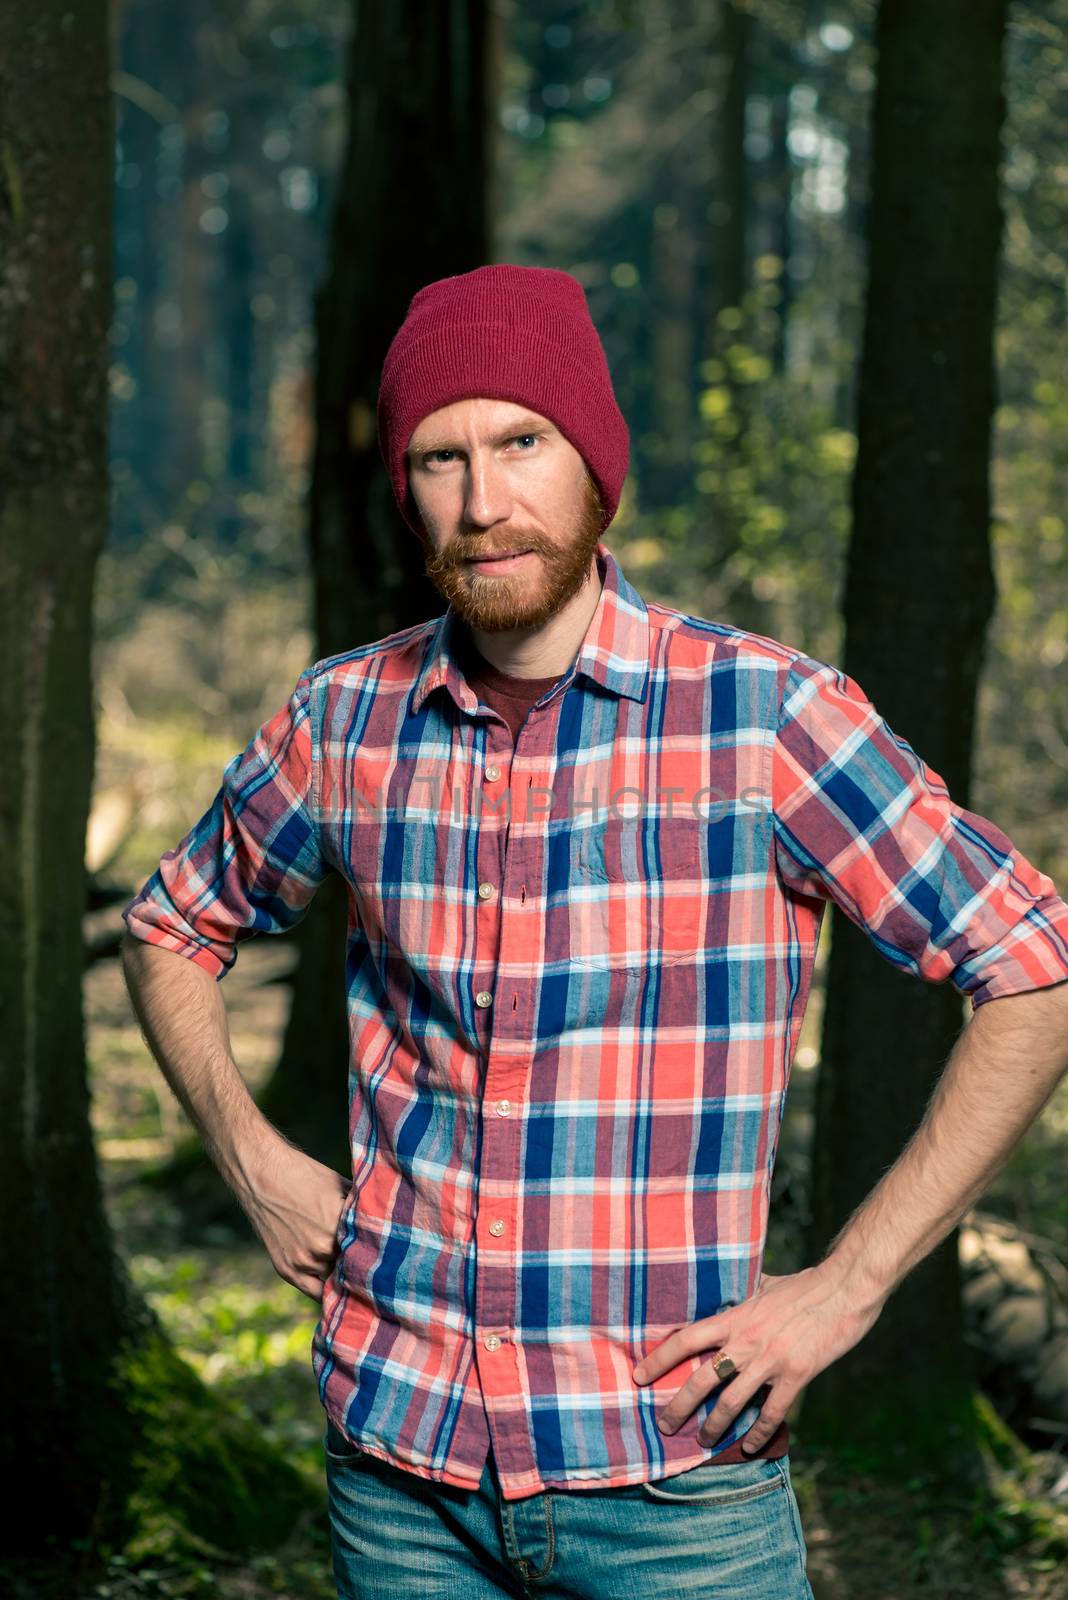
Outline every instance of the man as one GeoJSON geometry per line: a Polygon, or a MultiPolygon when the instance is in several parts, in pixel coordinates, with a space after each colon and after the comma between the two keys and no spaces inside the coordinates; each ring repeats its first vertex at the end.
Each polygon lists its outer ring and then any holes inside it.
{"type": "Polygon", "coordinates": [[[642,600],[602,541],[627,473],[627,433],[580,284],[558,270],[498,265],[444,279],[417,293],[385,359],[378,405],[380,442],[398,504],[449,607],[442,617],[316,663],[226,772],[215,802],[127,908],[130,988],[151,1045],[285,1279],[322,1302],[312,1360],[328,1422],[324,1444],[339,1595],[489,1595],[810,1597],[789,1463],[786,1412],[806,1382],[865,1336],[893,1288],[975,1201],[1068,1066],[1068,906],[991,822],[963,810],[848,676],[782,643],[642,600]],[[959,1040],[920,1131],[816,1267],[784,1277],[760,1274],[781,1112],[828,898],[908,974],[953,984],[978,1013],[959,1040]],[[294,1150],[255,1109],[231,1058],[217,985],[248,935],[292,928],[329,871],[346,879],[351,1182],[294,1150]]]}

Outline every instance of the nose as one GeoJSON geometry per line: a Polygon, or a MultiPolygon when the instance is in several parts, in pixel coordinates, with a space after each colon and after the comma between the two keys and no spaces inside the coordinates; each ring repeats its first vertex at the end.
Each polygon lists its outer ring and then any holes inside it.
{"type": "Polygon", "coordinates": [[[465,516],[472,526],[487,527],[509,518],[512,510],[512,501],[504,470],[493,460],[491,455],[483,456],[480,451],[470,457],[465,473],[465,516]]]}

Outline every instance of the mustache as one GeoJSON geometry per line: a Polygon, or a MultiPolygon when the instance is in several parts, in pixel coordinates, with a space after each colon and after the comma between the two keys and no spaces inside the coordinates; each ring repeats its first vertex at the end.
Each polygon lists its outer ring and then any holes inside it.
{"type": "Polygon", "coordinates": [[[458,565],[470,560],[493,559],[540,548],[536,542],[518,538],[508,543],[488,548],[476,548],[466,547],[454,552],[452,559],[458,565]]]}

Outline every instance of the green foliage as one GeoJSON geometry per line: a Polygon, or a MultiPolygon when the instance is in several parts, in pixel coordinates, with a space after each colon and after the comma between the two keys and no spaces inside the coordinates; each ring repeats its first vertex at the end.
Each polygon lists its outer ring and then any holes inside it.
{"type": "Polygon", "coordinates": [[[849,532],[849,492],[857,439],[836,421],[836,390],[807,370],[776,370],[770,356],[776,321],[757,296],[748,298],[745,309],[729,309],[720,316],[721,350],[701,368],[706,384],[697,398],[703,433],[695,446],[692,493],[675,507],[640,515],[641,538],[622,547],[627,562],[649,569],[659,593],[684,608],[792,642],[817,654],[835,652],[839,631],[837,603],[849,532]],[[676,594],[676,574],[691,573],[676,594]],[[703,586],[701,602],[695,601],[694,579],[703,586]]]}
{"type": "MultiPolygon", "coordinates": [[[[219,1394],[238,1403],[258,1387],[299,1368],[303,1379],[310,1364],[310,1331],[307,1314],[310,1304],[279,1277],[265,1287],[259,1280],[246,1281],[243,1252],[219,1250],[209,1266],[202,1254],[184,1253],[163,1258],[147,1255],[136,1257],[134,1264],[138,1282],[182,1349],[184,1359],[219,1394]]],[[[289,1417],[283,1385],[275,1391],[272,1417],[289,1417]]],[[[276,1440],[292,1457],[294,1441],[290,1431],[276,1440]]]]}
{"type": "Polygon", "coordinates": [[[151,1338],[121,1353],[116,1382],[140,1433],[133,1460],[134,1491],[126,1509],[133,1527],[120,1552],[131,1562],[219,1559],[274,1547],[292,1530],[300,1514],[315,1503],[308,1483],[282,1452],[272,1447],[249,1421],[220,1401],[165,1339],[151,1338]]]}
{"type": "MultiPolygon", "coordinates": [[[[54,1551],[46,1559],[9,1563],[0,1556],[0,1594],[46,1600],[198,1600],[224,1593],[261,1600],[270,1595],[300,1594],[306,1600],[337,1600],[330,1578],[329,1535],[318,1455],[290,1429],[273,1443],[251,1409],[225,1396],[226,1385],[198,1376],[168,1327],[165,1335],[145,1327],[118,1352],[112,1381],[116,1391],[116,1430],[98,1440],[97,1462],[102,1484],[101,1509],[92,1540],[63,1540],[62,1519],[57,1526],[54,1551]]],[[[170,1285],[179,1305],[202,1273],[193,1259],[179,1260],[170,1285]]],[[[217,1305],[214,1335],[208,1321],[200,1325],[203,1339],[223,1337],[217,1305]]],[[[256,1369],[242,1346],[250,1377],[256,1369]]]]}

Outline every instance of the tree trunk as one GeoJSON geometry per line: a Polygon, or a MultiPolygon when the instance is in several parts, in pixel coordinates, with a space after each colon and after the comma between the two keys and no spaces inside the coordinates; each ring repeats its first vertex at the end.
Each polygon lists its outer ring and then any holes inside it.
{"type": "Polygon", "coordinates": [[[104,1553],[140,1536],[142,1549],[250,1551],[284,1538],[310,1501],[299,1472],[239,1417],[225,1411],[174,1353],[115,1250],[94,1155],[82,1008],[83,918],[87,906],[86,841],[95,754],[91,651],[94,576],[108,525],[107,427],[112,285],[113,132],[109,6],[101,0],[63,10],[4,0],[0,17],[0,371],[0,665],[12,728],[0,784],[0,1211],[6,1222],[0,1294],[0,1469],[4,1484],[3,1593],[85,1593],[104,1553]]]}
{"type": "MultiPolygon", "coordinates": [[[[729,486],[734,472],[745,463],[748,397],[745,385],[737,382],[727,351],[750,337],[743,325],[743,305],[749,281],[749,243],[747,226],[749,171],[745,145],[746,109],[750,85],[755,17],[732,0],[722,0],[714,45],[720,86],[712,128],[714,140],[714,196],[707,209],[707,296],[702,310],[706,320],[702,346],[709,360],[722,364],[712,386],[726,393],[734,430],[729,436],[708,432],[700,438],[695,452],[715,481],[699,511],[714,533],[700,555],[705,570],[718,571],[741,544],[741,518],[736,498],[729,486]]],[[[702,388],[706,386],[708,366],[702,360],[702,388]]]]}
{"type": "Polygon", "coordinates": [[[87,1530],[100,1492],[93,1441],[108,1428],[115,1403],[107,1388],[110,1359],[123,1325],[122,1294],[113,1265],[90,1128],[82,1011],[82,918],[86,904],[85,836],[94,763],[90,646],[93,579],[107,524],[106,417],[112,278],[111,207],[113,130],[109,85],[108,7],[103,0],[63,13],[9,0],[4,9],[5,50],[0,60],[0,342],[0,670],[12,722],[0,790],[0,878],[4,886],[0,924],[0,1210],[8,1220],[0,1300],[5,1349],[0,1369],[0,1459],[9,1539],[32,1538],[58,1503],[70,1532],[87,1530]]]}
{"type": "Polygon", "coordinates": [[[790,272],[793,238],[794,166],[788,143],[791,123],[789,91],[797,77],[797,65],[791,46],[776,33],[766,39],[766,92],[771,102],[770,149],[768,161],[767,190],[774,203],[771,227],[770,252],[778,257],[782,265],[777,281],[781,296],[777,306],[777,324],[772,349],[772,363],[777,376],[785,374],[787,363],[789,322],[793,297],[793,279],[790,272]]]}
{"type": "MultiPolygon", "coordinates": [[[[711,159],[690,133],[665,141],[650,186],[650,201],[641,220],[648,261],[648,383],[651,412],[648,428],[639,429],[642,450],[641,501],[646,512],[670,509],[685,501],[694,471],[693,449],[699,424],[698,395],[705,380],[701,371],[708,318],[708,297],[718,264],[707,261],[708,212],[711,159]]],[[[672,59],[660,66],[663,118],[678,106],[708,105],[697,128],[717,127],[716,11],[692,0],[673,0],[665,9],[665,31],[673,43],[672,59]]]]}
{"type": "MultiPolygon", "coordinates": [[[[317,436],[309,506],[318,656],[354,648],[441,612],[445,604],[424,573],[422,548],[397,511],[378,448],[375,411],[379,378],[387,348],[416,291],[430,281],[485,265],[490,259],[487,238],[488,154],[500,44],[494,12],[480,0],[440,0],[416,18],[412,7],[358,7],[351,48],[349,144],[339,187],[328,274],[316,297],[318,352],[316,404],[317,436]]],[[[294,1140],[316,1157],[347,1170],[347,1025],[344,973],[347,903],[342,880],[331,878],[294,934],[299,950],[293,1001],[279,1064],[258,1103],[294,1140]]]]}
{"type": "Polygon", "coordinates": [[[754,24],[754,15],[728,0],[721,7],[718,49],[725,65],[724,97],[717,125],[717,180],[716,221],[711,231],[712,294],[710,308],[714,325],[720,310],[741,307],[748,283],[747,216],[748,167],[745,149],[746,107],[749,85],[749,53],[754,24]]]}
{"type": "MultiPolygon", "coordinates": [[[[853,487],[854,526],[846,581],[844,669],[862,686],[892,726],[945,781],[956,803],[968,807],[974,716],[984,640],[995,597],[990,545],[990,434],[995,392],[993,344],[1001,221],[998,187],[1002,52],[1007,0],[946,0],[935,18],[922,0],[883,0],[877,25],[878,78],[874,104],[870,271],[859,394],[859,448],[853,487]]],[[[814,1260],[895,1158],[916,1126],[962,1022],[963,1001],[953,988],[904,981],[854,925],[835,912],[817,1104],[810,1260],[814,1260]]],[[[971,1466],[972,1368],[963,1338],[957,1230],[904,1280],[865,1340],[815,1379],[803,1403],[804,1433],[909,1471],[971,1466]]]]}

